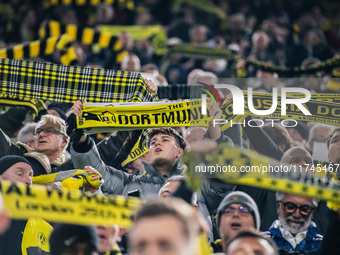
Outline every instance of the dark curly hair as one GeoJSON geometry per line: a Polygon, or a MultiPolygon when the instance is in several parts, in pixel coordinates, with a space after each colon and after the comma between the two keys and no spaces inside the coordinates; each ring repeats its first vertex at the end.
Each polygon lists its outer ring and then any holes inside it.
{"type": "Polygon", "coordinates": [[[164,134],[175,137],[176,140],[180,147],[180,149],[181,147],[184,151],[186,147],[186,142],[180,134],[174,129],[170,127],[163,127],[161,128],[154,128],[149,130],[148,135],[148,147],[150,147],[150,142],[153,137],[159,133],[164,134]]]}

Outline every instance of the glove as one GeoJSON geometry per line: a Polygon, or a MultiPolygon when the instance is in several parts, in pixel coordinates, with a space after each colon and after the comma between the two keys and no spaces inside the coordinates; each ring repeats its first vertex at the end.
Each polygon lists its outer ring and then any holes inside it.
{"type": "Polygon", "coordinates": [[[67,134],[70,138],[71,143],[78,144],[81,138],[84,134],[84,133],[83,129],[77,129],[77,122],[76,115],[72,113],[67,118],[65,122],[66,122],[67,126],[66,132],[67,134]]]}
{"type": "Polygon", "coordinates": [[[101,175],[102,174],[98,174],[100,178],[97,180],[91,181],[91,178],[95,176],[95,174],[93,174],[89,175],[86,171],[87,170],[69,170],[67,171],[63,171],[56,173],[47,174],[45,175],[35,176],[32,180],[34,184],[43,184],[56,182],[60,181],[63,188],[69,189],[72,190],[77,190],[82,187],[86,184],[92,186],[96,188],[98,188],[102,185],[104,181],[101,175]]]}

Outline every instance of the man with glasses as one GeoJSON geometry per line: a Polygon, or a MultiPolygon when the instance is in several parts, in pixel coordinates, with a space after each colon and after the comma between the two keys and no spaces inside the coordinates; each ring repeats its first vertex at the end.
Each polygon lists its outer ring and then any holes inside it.
{"type": "Polygon", "coordinates": [[[68,161],[64,153],[68,144],[69,138],[66,134],[66,126],[64,120],[58,117],[51,115],[44,115],[38,123],[34,132],[35,139],[34,140],[34,149],[25,144],[13,144],[9,138],[0,129],[0,156],[11,155],[17,155],[24,156],[29,161],[33,168],[35,176],[52,172],[54,168],[55,168],[68,161]]]}
{"type": "Polygon", "coordinates": [[[285,250],[289,252],[295,251],[308,252],[318,250],[321,246],[323,237],[317,233],[317,226],[312,220],[314,209],[318,206],[318,201],[312,198],[291,194],[279,193],[278,191],[276,195],[278,219],[279,220],[275,220],[269,230],[265,233],[271,237],[277,245],[279,249],[285,250]]]}
{"type": "MultiPolygon", "coordinates": [[[[243,230],[252,229],[259,229],[260,225],[260,216],[257,205],[253,199],[247,194],[243,192],[239,191],[235,191],[229,193],[222,201],[219,206],[217,211],[216,222],[217,228],[219,232],[221,238],[222,246],[223,250],[226,250],[226,247],[230,240],[234,238],[237,234],[243,230]]],[[[218,247],[214,247],[216,252],[218,249],[218,247]]]]}

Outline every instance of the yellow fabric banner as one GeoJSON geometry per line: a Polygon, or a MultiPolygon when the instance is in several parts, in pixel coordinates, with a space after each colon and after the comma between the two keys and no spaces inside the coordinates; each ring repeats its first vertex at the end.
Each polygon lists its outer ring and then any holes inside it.
{"type": "Polygon", "coordinates": [[[5,207],[9,210],[11,217],[15,219],[26,219],[32,217],[38,217],[48,221],[78,224],[112,225],[116,224],[123,227],[129,227],[131,224],[131,217],[136,207],[140,206],[140,200],[136,198],[117,196],[110,196],[94,195],[73,190],[62,191],[45,187],[41,185],[35,185],[30,186],[20,183],[11,183],[3,180],[0,184],[0,188],[3,198],[5,207]]]}

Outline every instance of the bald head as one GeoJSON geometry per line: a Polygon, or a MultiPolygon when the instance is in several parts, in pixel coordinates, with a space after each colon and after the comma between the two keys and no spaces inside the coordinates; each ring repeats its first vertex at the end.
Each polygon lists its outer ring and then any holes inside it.
{"type": "Polygon", "coordinates": [[[292,147],[284,153],[281,159],[281,163],[298,167],[300,169],[305,171],[307,168],[307,171],[312,164],[313,164],[313,160],[311,155],[307,150],[302,147],[292,147]]]}

